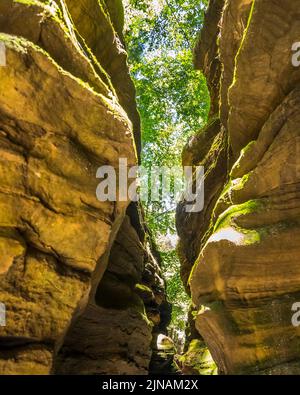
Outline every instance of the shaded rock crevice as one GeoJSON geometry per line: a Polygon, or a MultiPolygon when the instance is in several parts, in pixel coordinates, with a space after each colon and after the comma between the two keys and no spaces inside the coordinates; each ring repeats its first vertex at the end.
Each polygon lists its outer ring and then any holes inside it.
{"type": "MultiPolygon", "coordinates": [[[[58,374],[147,374],[151,358],[152,336],[167,327],[168,322],[162,322],[161,317],[167,305],[164,282],[160,276],[160,269],[149,248],[148,242],[145,238],[145,230],[141,241],[127,214],[123,222],[110,252],[108,267],[103,275],[95,293],[82,316],[75,322],[66,337],[64,344],[57,357],[54,372],[58,374]],[[151,275],[144,278],[145,268],[151,275]]],[[[135,206],[136,213],[135,218],[138,214],[138,206],[135,206]]],[[[133,213],[132,207],[126,213],[133,213]]]]}

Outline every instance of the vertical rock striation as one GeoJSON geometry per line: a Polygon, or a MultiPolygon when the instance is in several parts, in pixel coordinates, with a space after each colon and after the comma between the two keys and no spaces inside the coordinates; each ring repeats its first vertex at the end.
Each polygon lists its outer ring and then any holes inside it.
{"type": "Polygon", "coordinates": [[[182,264],[182,273],[197,308],[196,329],[203,336],[222,374],[300,374],[300,328],[292,325],[292,305],[300,300],[300,199],[300,118],[299,114],[300,94],[300,68],[292,65],[292,45],[300,40],[300,19],[299,2],[292,0],[211,0],[204,27],[195,50],[195,64],[207,76],[212,102],[209,125],[189,141],[183,152],[183,164],[205,165],[205,205],[202,213],[186,216],[183,202],[178,206],[177,222],[180,238],[179,248],[182,264]]]}
{"type": "Polygon", "coordinates": [[[140,124],[135,102],[135,93],[126,62],[127,58],[122,35],[123,9],[121,0],[67,0],[47,1],[1,0],[0,5],[0,41],[5,47],[6,65],[0,67],[0,276],[0,301],[6,305],[6,326],[0,328],[0,374],[44,374],[66,371],[74,373],[114,372],[127,373],[147,372],[151,354],[150,346],[153,326],[145,311],[145,305],[156,311],[156,328],[160,317],[160,307],[165,300],[164,284],[159,275],[159,268],[150,251],[148,236],[139,234],[143,217],[136,215],[137,207],[133,210],[127,209],[130,202],[99,202],[96,197],[96,169],[103,164],[118,168],[119,158],[127,158],[129,167],[137,164],[140,151],[140,124]],[[143,278],[149,271],[150,285],[143,278]],[[81,343],[77,344],[78,327],[81,343]]]}

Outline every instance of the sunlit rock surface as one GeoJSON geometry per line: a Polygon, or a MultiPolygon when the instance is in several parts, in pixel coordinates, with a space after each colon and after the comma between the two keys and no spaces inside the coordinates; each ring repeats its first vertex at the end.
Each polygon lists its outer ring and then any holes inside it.
{"type": "Polygon", "coordinates": [[[0,327],[0,374],[45,374],[66,371],[74,373],[114,372],[127,373],[147,373],[151,355],[152,328],[160,329],[160,306],[165,302],[164,283],[160,276],[159,267],[144,236],[138,235],[138,228],[143,220],[132,211],[126,212],[129,202],[99,202],[96,197],[97,180],[96,171],[101,164],[117,167],[120,157],[127,158],[129,166],[137,164],[140,150],[140,124],[136,108],[134,87],[129,75],[122,33],[123,10],[121,1],[74,0],[48,1],[0,0],[0,41],[6,45],[6,66],[0,67],[0,285],[0,301],[6,305],[6,327],[0,327]],[[118,293],[125,288],[129,299],[121,306],[111,306],[107,300],[116,302],[118,293]],[[143,302],[136,289],[137,284],[148,291],[148,301],[143,302]],[[155,312],[155,325],[147,315],[147,306],[155,312]],[[128,256],[120,257],[116,250],[125,249],[128,256]],[[91,361],[95,356],[103,359],[94,366],[91,361]],[[77,339],[77,329],[83,327],[79,343],[77,339]],[[74,352],[70,358],[65,352],[73,348],[74,352]]]}
{"type": "Polygon", "coordinates": [[[196,328],[203,337],[217,364],[221,374],[300,374],[300,328],[292,325],[292,305],[300,300],[300,186],[300,68],[292,65],[292,45],[300,40],[300,17],[298,1],[260,0],[238,0],[216,1],[212,0],[208,11],[204,29],[195,50],[196,66],[206,74],[212,97],[212,108],[208,127],[191,139],[183,153],[183,163],[202,164],[206,167],[205,192],[205,206],[203,212],[187,216],[184,211],[184,202],[179,205],[177,219],[180,241],[179,246],[183,276],[197,309],[196,328]]]}

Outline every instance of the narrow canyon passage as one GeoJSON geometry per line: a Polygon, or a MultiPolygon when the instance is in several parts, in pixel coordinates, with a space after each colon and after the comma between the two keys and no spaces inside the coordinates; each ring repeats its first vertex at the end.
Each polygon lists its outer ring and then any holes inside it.
{"type": "Polygon", "coordinates": [[[300,117],[300,0],[29,0],[0,0],[0,375],[7,375],[213,375],[252,374],[267,375],[300,374],[300,243],[299,165],[300,117]],[[191,170],[186,186],[182,187],[183,170],[191,170]],[[134,183],[139,174],[140,187],[134,183]]]}

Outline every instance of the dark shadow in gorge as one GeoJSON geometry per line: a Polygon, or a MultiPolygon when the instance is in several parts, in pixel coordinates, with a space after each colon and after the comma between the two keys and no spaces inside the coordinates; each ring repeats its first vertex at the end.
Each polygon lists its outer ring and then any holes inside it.
{"type": "Polygon", "coordinates": [[[140,208],[136,203],[131,203],[111,250],[108,266],[97,288],[95,296],[95,303],[90,302],[82,316],[76,321],[66,337],[63,345],[56,359],[55,374],[147,374],[152,354],[153,355],[151,367],[154,371],[162,361],[164,370],[173,362],[169,355],[169,361],[159,359],[155,351],[158,334],[166,335],[171,316],[171,306],[166,300],[165,283],[161,275],[160,263],[153,256],[158,254],[152,251],[149,236],[144,228],[140,208]]]}

